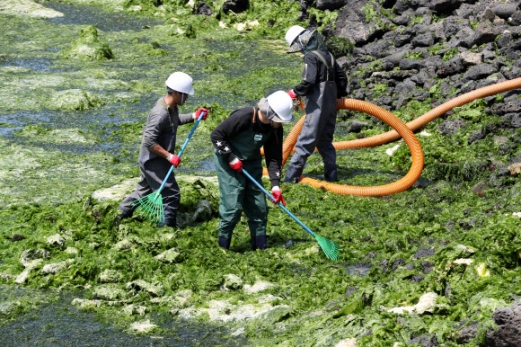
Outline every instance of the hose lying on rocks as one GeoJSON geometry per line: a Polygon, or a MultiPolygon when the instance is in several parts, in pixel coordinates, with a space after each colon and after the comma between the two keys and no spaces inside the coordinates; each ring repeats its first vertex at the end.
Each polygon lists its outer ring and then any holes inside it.
{"type": "MultiPolygon", "coordinates": [[[[303,176],[299,178],[300,182],[338,194],[364,196],[383,196],[401,192],[411,187],[419,178],[423,169],[424,159],[421,147],[413,132],[452,109],[466,104],[478,99],[497,94],[521,87],[521,77],[484,87],[462,95],[440,105],[414,120],[406,124],[387,110],[373,104],[364,101],[342,98],[337,100],[337,108],[359,111],[375,116],[389,125],[394,129],[385,133],[367,138],[332,143],[337,150],[356,148],[372,147],[388,143],[402,137],[411,151],[412,161],[411,167],[406,175],[401,179],[392,183],[380,186],[350,186],[322,181],[303,176]]],[[[283,166],[293,151],[304,122],[305,115],[299,119],[286,138],[283,145],[283,166]]],[[[265,176],[268,170],[264,169],[265,176]]]]}

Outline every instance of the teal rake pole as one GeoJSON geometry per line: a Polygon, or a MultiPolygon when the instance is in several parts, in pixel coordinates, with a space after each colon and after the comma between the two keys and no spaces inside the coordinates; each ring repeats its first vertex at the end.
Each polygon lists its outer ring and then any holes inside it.
{"type": "MultiPolygon", "coordinates": [[[[158,190],[140,199],[136,200],[133,204],[135,206],[141,206],[145,211],[145,215],[150,218],[157,221],[159,224],[163,224],[165,219],[164,214],[164,209],[163,205],[161,192],[168,179],[173,171],[174,167],[173,164],[169,170],[162,183],[158,190]]],[[[188,143],[195,131],[198,125],[204,116],[205,112],[201,112],[180,150],[178,154],[180,158],[188,143]]]]}
{"type": "MultiPolygon", "coordinates": [[[[301,227],[315,238],[324,252],[327,257],[332,260],[338,260],[339,254],[339,249],[338,245],[334,242],[318,235],[311,230],[302,222],[285,207],[280,201],[276,204],[285,212],[297,222],[301,227]]],[[[273,201],[275,201],[274,197],[258,182],[243,168],[242,172],[259,188],[273,201]]]]}

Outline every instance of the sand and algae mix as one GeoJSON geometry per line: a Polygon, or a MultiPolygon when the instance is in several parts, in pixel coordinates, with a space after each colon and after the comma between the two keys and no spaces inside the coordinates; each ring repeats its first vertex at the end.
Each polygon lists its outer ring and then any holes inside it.
{"type": "MultiPolygon", "coordinates": [[[[218,197],[208,133],[235,108],[251,105],[273,90],[290,88],[300,80],[300,57],[284,54],[283,30],[297,18],[298,3],[258,1],[248,14],[197,16],[181,1],[170,1],[161,6],[151,1],[75,1],[59,2],[6,1],[0,12],[3,28],[0,56],[0,222],[0,330],[11,346],[23,341],[38,345],[83,342],[93,344],[110,334],[114,338],[104,343],[132,345],[315,346],[356,345],[363,346],[401,346],[422,336],[448,346],[474,346],[483,341],[486,331],[493,328],[492,312],[511,304],[521,293],[519,217],[521,198],[519,178],[510,175],[498,178],[509,183],[496,190],[488,180],[495,164],[480,165],[491,157],[502,160],[498,136],[468,145],[470,133],[495,120],[479,111],[485,107],[479,101],[456,110],[467,122],[448,139],[437,130],[441,120],[430,123],[418,136],[425,154],[426,165],[420,180],[407,192],[380,198],[342,196],[300,185],[283,186],[288,206],[311,230],[340,244],[342,257],[336,262],[327,260],[314,240],[281,210],[272,205],[269,217],[269,249],[252,253],[245,219],[238,225],[230,252],[217,247],[218,197]],[[141,130],[150,106],[164,91],[164,79],[176,69],[193,75],[196,93],[182,109],[187,113],[202,105],[212,109],[211,117],[199,126],[176,173],[182,189],[181,229],[160,228],[138,216],[119,225],[113,223],[118,203],[134,186],[138,173],[136,162],[141,130]],[[473,324],[478,334],[466,340],[457,334],[473,324]],[[37,326],[33,331],[22,328],[31,322],[37,326]]],[[[350,185],[380,185],[402,178],[411,162],[405,144],[398,142],[374,148],[339,152],[340,181],[350,185]]],[[[356,134],[348,132],[347,113],[342,112],[335,140],[348,140],[389,130],[381,123],[356,134]]],[[[394,113],[406,122],[428,111],[431,105],[412,102],[394,113]]],[[[317,155],[311,157],[305,173],[320,179],[323,169],[317,155]]],[[[357,113],[356,120],[371,123],[371,117],[357,113]]],[[[181,127],[179,139],[184,139],[191,127],[181,127]]],[[[500,135],[519,139],[518,130],[500,135]]],[[[224,1],[215,2],[215,14],[224,1]]],[[[331,13],[319,13],[325,21],[331,13]]]]}

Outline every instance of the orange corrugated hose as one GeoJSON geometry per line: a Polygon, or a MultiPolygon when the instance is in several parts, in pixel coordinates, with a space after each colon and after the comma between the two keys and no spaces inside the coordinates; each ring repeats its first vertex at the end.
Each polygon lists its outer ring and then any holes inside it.
{"type": "MultiPolygon", "coordinates": [[[[412,164],[410,170],[403,178],[396,182],[387,185],[367,187],[363,186],[350,186],[331,183],[305,177],[299,179],[301,183],[310,185],[314,187],[328,190],[338,194],[347,195],[370,196],[381,196],[393,194],[407,189],[414,184],[421,174],[423,168],[424,158],[419,142],[411,130],[407,127],[405,123],[388,111],[376,105],[364,101],[351,99],[339,99],[337,105],[338,109],[348,109],[360,111],[374,116],[380,119],[389,125],[394,129],[403,137],[411,152],[412,156],[412,164]]],[[[283,165],[292,151],[303,126],[305,115],[294,125],[283,144],[283,165]]],[[[351,144],[352,140],[345,143],[351,144]]],[[[360,148],[360,146],[348,148],[360,148]]],[[[267,174],[266,168],[264,174],[267,174]]]]}
{"type": "MultiPolygon", "coordinates": [[[[341,185],[332,183],[324,182],[306,177],[301,177],[299,182],[339,194],[365,196],[384,196],[404,191],[414,184],[419,177],[423,168],[423,154],[418,141],[412,132],[452,109],[471,102],[477,99],[497,94],[511,90],[521,88],[521,77],[484,87],[457,97],[435,108],[418,118],[406,124],[407,132],[402,126],[403,122],[389,112],[375,105],[362,101],[350,99],[339,99],[337,103],[337,109],[349,109],[356,110],[370,114],[389,124],[394,130],[368,138],[332,143],[336,149],[344,149],[372,147],[388,143],[403,137],[411,151],[412,159],[412,164],[408,174],[398,181],[387,185],[370,187],[361,187],[341,185]],[[413,134],[411,138],[406,139],[405,133],[413,134]]],[[[283,166],[294,149],[295,144],[304,122],[305,115],[295,124],[283,143],[283,166]]],[[[268,170],[264,169],[265,176],[268,170]]]]}
{"type": "MultiPolygon", "coordinates": [[[[415,183],[420,176],[423,169],[424,159],[422,150],[418,140],[411,130],[407,127],[405,123],[388,111],[378,106],[364,101],[351,99],[338,99],[338,108],[360,111],[377,117],[397,131],[397,132],[404,140],[410,149],[412,157],[412,164],[408,173],[401,179],[393,183],[379,186],[353,186],[343,185],[321,181],[305,177],[300,178],[301,183],[310,185],[314,187],[324,189],[339,194],[346,195],[369,196],[382,196],[389,195],[400,192],[407,189],[415,183]]],[[[349,148],[361,148],[357,146],[349,148]]]]}
{"type": "MultiPolygon", "coordinates": [[[[521,88],[521,77],[484,87],[462,95],[440,105],[407,124],[410,129],[414,131],[418,129],[454,108],[464,105],[478,99],[497,94],[514,89],[521,88]]],[[[396,131],[390,131],[385,133],[367,138],[347,141],[338,142],[334,143],[335,148],[340,149],[357,148],[370,147],[388,143],[401,137],[396,131]]],[[[339,99],[336,106],[340,109],[348,109],[342,102],[343,99],[339,99]]]]}

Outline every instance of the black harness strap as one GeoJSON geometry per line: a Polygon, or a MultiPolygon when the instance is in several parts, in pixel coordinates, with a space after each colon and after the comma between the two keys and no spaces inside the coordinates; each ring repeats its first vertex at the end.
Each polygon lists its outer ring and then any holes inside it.
{"type": "Polygon", "coordinates": [[[325,58],[316,50],[311,52],[315,54],[315,55],[319,57],[319,59],[323,62],[327,69],[327,79],[325,80],[329,81],[329,70],[333,68],[334,66],[334,60],[332,54],[330,54],[331,60],[331,66],[329,66],[325,58]]]}

